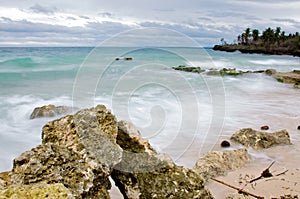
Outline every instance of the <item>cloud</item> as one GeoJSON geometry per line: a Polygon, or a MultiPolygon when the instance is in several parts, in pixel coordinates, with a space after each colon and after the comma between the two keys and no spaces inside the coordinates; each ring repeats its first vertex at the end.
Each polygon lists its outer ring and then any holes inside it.
{"type": "Polygon", "coordinates": [[[35,13],[51,14],[55,13],[58,9],[55,7],[51,7],[43,6],[39,4],[35,4],[35,5],[30,7],[29,10],[35,13]]]}

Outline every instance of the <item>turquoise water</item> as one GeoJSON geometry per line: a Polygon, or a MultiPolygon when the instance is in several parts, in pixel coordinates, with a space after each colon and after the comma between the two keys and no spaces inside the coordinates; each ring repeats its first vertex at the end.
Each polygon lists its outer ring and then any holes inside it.
{"type": "MultiPolygon", "coordinates": [[[[300,121],[299,103],[300,99],[299,91],[288,85],[278,83],[270,77],[260,74],[250,74],[239,77],[217,77],[174,71],[170,67],[181,65],[193,65],[208,69],[228,67],[246,70],[256,70],[274,68],[278,71],[290,71],[294,69],[300,69],[300,58],[288,56],[270,56],[264,55],[216,52],[210,49],[196,48],[119,48],[107,47],[95,48],[75,47],[67,48],[0,48],[0,171],[11,169],[13,159],[22,152],[30,149],[40,143],[41,129],[46,122],[55,118],[29,119],[30,114],[35,107],[47,104],[64,105],[79,107],[90,107],[100,103],[104,104],[116,115],[119,120],[124,119],[129,120],[138,126],[144,137],[148,138],[157,150],[168,153],[177,163],[190,166],[194,163],[199,155],[211,149],[218,144],[218,139],[231,134],[239,128],[248,127],[258,128],[266,123],[271,125],[273,130],[284,128],[290,129],[294,133],[294,128],[300,121]],[[115,60],[116,57],[132,57],[133,61],[115,60]]],[[[299,139],[297,135],[292,137],[295,141],[299,139]]]]}

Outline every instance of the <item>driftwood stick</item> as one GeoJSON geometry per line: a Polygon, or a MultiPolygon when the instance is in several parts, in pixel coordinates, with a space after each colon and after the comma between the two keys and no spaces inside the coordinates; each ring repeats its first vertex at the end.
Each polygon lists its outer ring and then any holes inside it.
{"type": "Polygon", "coordinates": [[[217,179],[214,178],[210,178],[213,180],[224,185],[236,190],[240,193],[248,195],[254,197],[258,199],[264,199],[264,197],[260,196],[258,196],[247,191],[234,186],[229,184],[217,179]]]}
{"type": "Polygon", "coordinates": [[[273,177],[272,172],[271,174],[269,170],[271,167],[275,162],[274,160],[269,166],[269,167],[264,170],[263,171],[260,176],[249,181],[250,183],[254,182],[263,178],[266,178],[273,177]]]}

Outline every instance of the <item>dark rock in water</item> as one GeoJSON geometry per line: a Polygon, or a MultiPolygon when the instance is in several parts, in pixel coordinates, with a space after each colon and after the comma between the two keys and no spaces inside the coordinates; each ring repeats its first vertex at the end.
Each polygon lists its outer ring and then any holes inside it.
{"type": "Polygon", "coordinates": [[[117,138],[117,142],[123,149],[123,155],[122,162],[115,167],[112,173],[112,177],[118,187],[124,196],[124,198],[202,198],[212,198],[210,192],[204,188],[204,183],[201,177],[191,170],[183,167],[176,166],[168,156],[161,154],[159,154],[152,148],[147,140],[141,138],[139,131],[130,123],[122,121],[123,122],[119,122],[119,129],[117,138]]]}
{"type": "Polygon", "coordinates": [[[258,71],[253,71],[253,73],[264,73],[266,71],[262,70],[256,70],[258,71]]]}
{"type": "Polygon", "coordinates": [[[238,142],[242,144],[247,147],[251,147],[255,149],[268,148],[272,146],[283,144],[291,144],[290,139],[289,133],[285,130],[278,131],[273,133],[266,133],[257,131],[250,128],[246,128],[238,131],[234,134],[232,135],[231,140],[238,142]]]}
{"type": "Polygon", "coordinates": [[[261,126],[261,130],[269,130],[269,126],[267,125],[263,125],[265,126],[261,126]]]}
{"type": "Polygon", "coordinates": [[[35,108],[33,112],[31,113],[30,118],[31,119],[43,117],[53,117],[59,115],[70,113],[72,111],[72,107],[62,106],[56,106],[51,104],[35,108]]]}
{"type": "Polygon", "coordinates": [[[223,140],[221,143],[221,147],[230,147],[230,142],[226,140],[223,140]]]}
{"type": "Polygon", "coordinates": [[[300,125],[296,128],[299,130],[300,130],[300,125]]]}
{"type": "Polygon", "coordinates": [[[265,72],[266,74],[271,76],[272,75],[276,73],[276,70],[274,69],[267,69],[265,72]]]}
{"type": "Polygon", "coordinates": [[[218,176],[223,175],[227,172],[230,171],[243,167],[249,160],[249,156],[247,151],[244,147],[244,149],[231,150],[221,151],[213,151],[208,153],[204,156],[202,157],[198,160],[193,168],[194,171],[203,177],[206,181],[211,178],[214,177],[218,176]]]}
{"type": "Polygon", "coordinates": [[[204,70],[199,67],[189,67],[182,65],[176,67],[172,67],[173,69],[187,72],[200,73],[204,72],[206,70],[204,70]]]}

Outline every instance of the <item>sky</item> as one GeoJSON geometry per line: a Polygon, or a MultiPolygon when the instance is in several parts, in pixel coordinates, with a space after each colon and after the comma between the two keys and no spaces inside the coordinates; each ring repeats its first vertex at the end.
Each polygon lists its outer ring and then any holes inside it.
{"type": "Polygon", "coordinates": [[[261,31],[269,27],[274,29],[279,26],[287,33],[291,33],[300,32],[300,0],[192,0],[92,0],[79,1],[77,0],[10,0],[0,0],[0,46],[96,46],[101,42],[125,31],[136,29],[151,27],[169,29],[188,36],[197,42],[202,46],[212,46],[220,43],[220,39],[224,38],[228,43],[232,43],[237,37],[241,33],[248,27],[252,29],[256,28],[261,31]]]}

